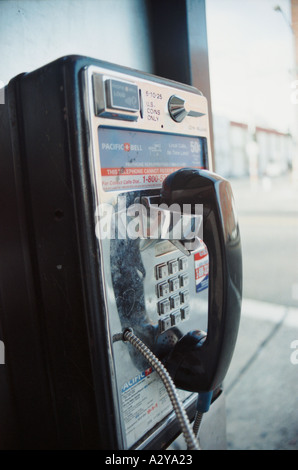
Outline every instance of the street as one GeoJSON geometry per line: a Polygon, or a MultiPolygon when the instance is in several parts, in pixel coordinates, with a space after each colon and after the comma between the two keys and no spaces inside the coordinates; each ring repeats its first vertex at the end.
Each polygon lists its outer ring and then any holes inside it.
{"type": "Polygon", "coordinates": [[[296,261],[298,258],[298,217],[288,213],[284,214],[280,213],[272,214],[264,213],[253,216],[242,214],[240,218],[243,254],[244,280],[244,297],[266,301],[289,306],[298,306],[298,265],[296,261]]]}
{"type": "Polygon", "coordinates": [[[252,185],[249,180],[231,180],[239,216],[243,253],[244,297],[289,306],[298,307],[298,189],[292,182],[289,175],[281,178],[271,180],[265,184],[261,181],[252,185]]]}

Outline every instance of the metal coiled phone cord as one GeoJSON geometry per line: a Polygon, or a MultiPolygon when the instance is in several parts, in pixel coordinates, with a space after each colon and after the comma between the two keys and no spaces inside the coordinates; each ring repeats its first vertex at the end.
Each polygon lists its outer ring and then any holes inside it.
{"type": "Polygon", "coordinates": [[[156,356],[152,352],[132,331],[132,330],[128,328],[122,333],[122,340],[129,342],[142,354],[159,375],[163,382],[167,391],[173,407],[180,424],[183,435],[189,450],[201,450],[199,444],[193,431],[189,420],[171,377],[166,369],[156,356]]]}
{"type": "Polygon", "coordinates": [[[203,413],[199,412],[197,412],[195,416],[193,427],[193,431],[195,436],[197,436],[200,428],[203,416],[203,413]]]}

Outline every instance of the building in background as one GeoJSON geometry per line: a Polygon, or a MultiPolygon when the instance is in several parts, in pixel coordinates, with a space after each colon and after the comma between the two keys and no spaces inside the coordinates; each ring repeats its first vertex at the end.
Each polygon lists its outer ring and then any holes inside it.
{"type": "Polygon", "coordinates": [[[214,149],[215,171],[228,177],[247,177],[259,178],[265,175],[272,176],[284,174],[288,169],[293,168],[292,177],[298,167],[298,140],[297,136],[298,100],[297,58],[298,45],[296,44],[296,63],[293,42],[297,42],[298,22],[298,0],[244,0],[240,2],[236,0],[207,0],[208,37],[214,132],[214,149]],[[291,97],[291,93],[295,100],[295,107],[291,97]]]}
{"type": "Polygon", "coordinates": [[[293,150],[293,140],[291,134],[272,129],[259,126],[252,128],[247,124],[241,122],[231,121],[226,117],[213,115],[215,160],[216,172],[227,177],[257,177],[268,176],[272,177],[284,174],[292,168],[293,150]]]}

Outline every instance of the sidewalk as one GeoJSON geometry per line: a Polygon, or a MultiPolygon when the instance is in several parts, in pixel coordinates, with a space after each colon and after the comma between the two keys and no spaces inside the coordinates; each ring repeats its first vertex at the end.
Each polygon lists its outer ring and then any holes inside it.
{"type": "MultiPolygon", "coordinates": [[[[272,299],[268,302],[244,298],[238,339],[232,362],[225,381],[227,416],[227,438],[229,450],[298,450],[298,364],[293,360],[298,357],[293,346],[298,339],[298,308],[292,307],[294,299],[287,298],[288,306],[276,304],[281,298],[276,285],[272,292],[272,299]]],[[[269,281],[264,276],[265,271],[262,263],[268,263],[268,270],[275,268],[273,258],[278,263],[283,279],[294,282],[295,267],[298,263],[296,258],[297,246],[295,235],[298,217],[298,184],[290,174],[269,179],[265,178],[255,181],[244,179],[231,180],[237,210],[242,224],[244,259],[246,263],[245,278],[246,284],[256,277],[255,286],[269,281]],[[276,257],[276,250],[281,247],[281,240],[292,248],[283,253],[293,252],[291,257],[276,257]],[[258,270],[252,270],[256,265],[250,264],[254,245],[259,257],[258,270]],[[270,230],[278,226],[279,233],[273,232],[270,236],[270,230]],[[267,244],[264,230],[268,227],[267,244]],[[276,237],[276,249],[271,240],[276,237]]],[[[271,283],[276,279],[272,272],[271,283]]],[[[254,291],[250,289],[251,293],[254,297],[254,291]]]]}
{"type": "Polygon", "coordinates": [[[227,410],[227,442],[228,450],[298,450],[298,364],[293,363],[293,354],[296,350],[291,347],[293,341],[298,340],[298,309],[244,299],[238,340],[232,362],[225,381],[226,404],[227,410]]]}

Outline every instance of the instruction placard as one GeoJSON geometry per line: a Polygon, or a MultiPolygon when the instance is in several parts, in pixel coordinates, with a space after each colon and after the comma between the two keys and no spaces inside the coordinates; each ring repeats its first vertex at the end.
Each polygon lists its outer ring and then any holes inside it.
{"type": "Polygon", "coordinates": [[[102,187],[106,191],[148,188],[159,188],[167,175],[183,167],[201,168],[205,167],[206,151],[206,138],[195,136],[175,135],[164,133],[109,128],[100,126],[98,130],[102,187]]]}
{"type": "MultiPolygon", "coordinates": [[[[127,444],[129,448],[172,411],[172,406],[163,382],[158,375],[152,368],[148,368],[129,380],[123,384],[121,391],[123,414],[126,432],[127,444]]],[[[179,390],[179,395],[182,400],[186,398],[190,393],[179,390]]]]}

